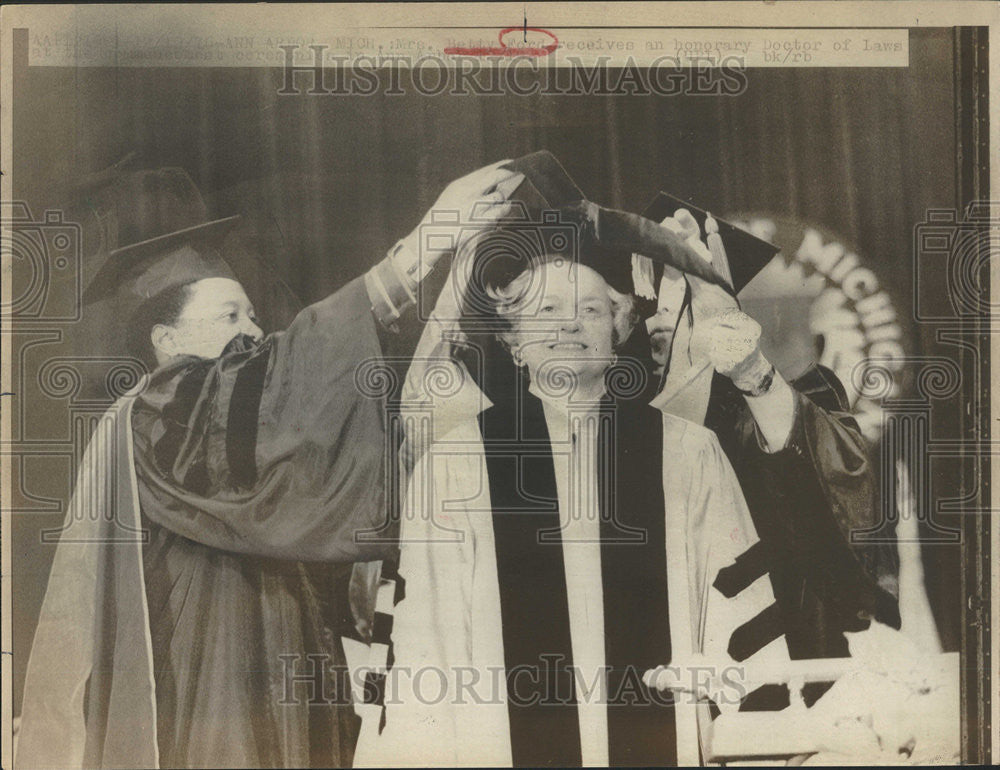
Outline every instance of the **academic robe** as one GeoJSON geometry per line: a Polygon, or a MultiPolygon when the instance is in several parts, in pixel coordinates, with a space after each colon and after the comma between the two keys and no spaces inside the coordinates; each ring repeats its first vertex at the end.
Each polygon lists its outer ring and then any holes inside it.
{"type": "MultiPolygon", "coordinates": [[[[863,532],[878,527],[879,507],[870,449],[851,413],[844,388],[833,372],[817,364],[790,382],[795,412],[791,433],[783,447],[768,447],[744,396],[726,376],[707,372],[701,422],[715,433],[735,473],[761,542],[740,557],[739,569],[726,574],[731,592],[766,574],[777,600],[769,612],[767,627],[772,638],[783,637],[791,659],[846,657],[849,649],[843,632],[864,630],[872,619],[899,629],[898,556],[893,542],[864,542],[863,532]]],[[[656,403],[659,377],[654,376],[648,341],[641,326],[629,341],[627,354],[647,371],[645,397],[656,403]]],[[[762,688],[745,706],[752,709],[779,709],[789,703],[785,688],[762,688]]],[[[809,705],[829,687],[820,683],[807,685],[803,693],[809,705]]]]}
{"type": "MultiPolygon", "coordinates": [[[[448,396],[427,401],[429,444],[416,460],[403,503],[399,576],[405,594],[383,625],[391,628],[390,665],[373,689],[384,697],[385,713],[366,715],[356,757],[359,766],[577,766],[588,761],[581,708],[594,672],[566,673],[582,656],[570,609],[581,571],[570,571],[566,521],[574,509],[558,479],[558,454],[574,455],[573,445],[552,435],[541,401],[523,387],[512,400],[491,401],[471,383],[467,372],[456,366],[450,381],[459,384],[448,396]]],[[[712,431],[648,406],[634,398],[605,397],[595,455],[606,459],[578,472],[597,476],[595,487],[584,483],[574,494],[585,497],[594,487],[600,542],[590,564],[603,599],[595,605],[603,617],[585,624],[604,652],[607,762],[613,766],[648,766],[677,764],[673,696],[646,687],[644,672],[672,661],[667,554],[667,537],[687,548],[688,627],[676,631],[696,640],[691,651],[714,661],[757,656],[756,660],[788,660],[782,644],[755,644],[756,618],[775,602],[767,580],[757,580],[733,597],[723,595],[712,582],[758,539],[734,474],[712,431]]]]}
{"type": "MultiPolygon", "coordinates": [[[[528,710],[511,708],[505,678],[517,666],[545,670],[532,662],[549,648],[561,661],[572,657],[572,640],[567,643],[565,590],[559,591],[559,559],[538,557],[532,539],[542,525],[550,529],[558,484],[551,481],[551,448],[530,397],[513,409],[503,401],[509,384],[490,380],[502,367],[482,366],[499,358],[486,340],[467,346],[456,321],[461,286],[439,301],[406,381],[411,414],[403,450],[410,481],[403,503],[400,563],[394,593],[377,613],[365,719],[356,757],[359,765],[579,765],[579,746],[568,740],[576,717],[524,717],[528,710]],[[439,696],[428,701],[413,678],[421,672],[442,677],[439,696]],[[485,700],[468,696],[469,678],[490,681],[485,700]],[[514,472],[497,464],[505,455],[514,472]],[[446,395],[433,382],[449,384],[446,395]]],[[[615,440],[601,450],[623,474],[599,475],[599,505],[614,501],[620,516],[647,535],[646,548],[619,551],[602,531],[601,565],[607,665],[631,668],[692,661],[672,659],[671,646],[716,665],[747,662],[779,667],[790,658],[836,654],[844,630],[862,627],[872,614],[892,619],[892,559],[850,543],[851,528],[876,516],[873,478],[861,435],[843,404],[804,382],[797,397],[793,438],[781,452],[768,455],[741,393],[715,394],[697,422],[646,406],[656,392],[634,392],[612,410],[621,415],[615,440]],[[743,493],[745,481],[755,502],[752,512],[743,493]]],[[[698,761],[690,709],[678,702],[676,726],[668,703],[653,709],[607,704],[610,764],[669,764],[677,760],[672,727],[677,727],[687,761],[698,761]]],[[[715,693],[718,709],[777,707],[775,692],[762,688],[752,693],[715,693]]],[[[571,702],[552,710],[573,711],[571,702]]],[[[560,683],[558,670],[547,677],[560,683]]]]}
{"type": "Polygon", "coordinates": [[[848,407],[844,387],[830,370],[816,365],[791,382],[797,412],[786,445],[770,453],[743,396],[725,376],[714,375],[704,424],[715,432],[734,469],[762,542],[758,552],[744,559],[757,564],[749,570],[768,573],[778,602],[780,621],[775,627],[784,633],[792,659],[848,656],[845,632],[865,629],[872,618],[898,629],[900,625],[898,602],[898,557],[893,543],[870,543],[852,539],[877,526],[879,509],[869,449],[848,407]]]}
{"type": "Polygon", "coordinates": [[[237,337],[218,360],[184,359],[156,371],[143,391],[123,399],[110,410],[89,445],[54,562],[27,671],[18,760],[21,767],[293,766],[350,765],[355,729],[337,624],[343,606],[323,606],[338,569],[325,566],[382,558],[393,549],[358,543],[356,535],[386,522],[384,404],[354,382],[359,365],[382,355],[365,281],[358,279],[327,299],[303,310],[285,332],[270,335],[258,346],[237,337]]]}
{"type": "MultiPolygon", "coordinates": [[[[872,618],[897,629],[900,625],[898,602],[898,556],[894,542],[865,542],[864,531],[878,528],[881,511],[870,449],[851,413],[845,389],[831,370],[815,364],[790,382],[796,416],[784,447],[768,447],[744,396],[728,378],[709,369],[684,389],[688,403],[676,398],[668,408],[697,415],[695,419],[715,433],[738,479],[762,543],[742,557],[738,581],[732,573],[733,587],[766,574],[778,600],[770,618],[774,634],[784,635],[792,659],[848,656],[848,647],[843,632],[863,630],[872,618]]],[[[681,314],[672,344],[667,390],[672,376],[684,380],[692,326],[737,303],[702,281],[689,277],[689,308],[681,314]]],[[[645,324],[639,324],[619,354],[645,369],[645,398],[655,404],[663,400],[645,324]]],[[[809,685],[805,697],[809,704],[825,687],[809,685]]],[[[783,702],[770,698],[770,707],[779,708],[783,702]]]]}

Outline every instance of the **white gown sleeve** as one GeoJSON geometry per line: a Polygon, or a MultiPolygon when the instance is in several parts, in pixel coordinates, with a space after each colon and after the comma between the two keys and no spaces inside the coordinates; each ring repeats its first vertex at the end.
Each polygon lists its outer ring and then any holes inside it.
{"type": "Polygon", "coordinates": [[[464,292],[463,267],[456,264],[420,339],[402,391],[401,412],[405,422],[401,460],[406,483],[401,506],[399,575],[405,583],[405,596],[395,607],[391,634],[394,662],[387,674],[385,693],[385,725],[379,735],[364,726],[355,758],[356,766],[430,766],[511,765],[504,679],[501,691],[491,680],[491,668],[502,667],[502,648],[499,644],[499,602],[492,537],[488,483],[477,416],[491,405],[461,363],[452,356],[453,346],[465,343],[458,326],[459,296],[464,292]]]}

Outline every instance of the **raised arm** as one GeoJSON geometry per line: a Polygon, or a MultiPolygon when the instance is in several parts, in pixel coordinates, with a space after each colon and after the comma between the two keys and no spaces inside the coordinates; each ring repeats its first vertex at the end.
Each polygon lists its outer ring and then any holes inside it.
{"type": "MultiPolygon", "coordinates": [[[[435,252],[419,248],[419,227],[373,269],[329,297],[301,311],[286,331],[271,335],[258,346],[247,346],[237,337],[219,359],[187,359],[159,373],[157,382],[136,410],[136,459],[143,512],[153,521],[184,536],[221,549],[296,560],[356,561],[378,559],[393,548],[388,542],[365,544],[358,536],[384,527],[391,502],[387,485],[395,442],[387,426],[385,377],[376,324],[394,325],[413,298],[417,283],[448,249],[441,245],[435,252]]],[[[506,198],[521,179],[495,164],[450,184],[424,220],[438,222],[437,212],[457,214],[452,248],[477,227],[487,227],[506,210],[506,198]]]]}
{"type": "Polygon", "coordinates": [[[761,538],[769,543],[783,590],[775,588],[780,600],[801,616],[814,596],[822,603],[829,632],[861,629],[871,617],[898,628],[898,560],[893,542],[871,540],[865,533],[877,529],[881,509],[869,450],[854,418],[850,415],[843,387],[829,369],[815,367],[787,386],[792,402],[792,419],[788,435],[777,449],[769,443],[749,402],[754,398],[737,393],[733,385],[718,378],[716,384],[717,404],[730,404],[730,415],[724,417],[725,407],[709,414],[710,427],[715,427],[736,469],[761,538]]]}
{"type": "MultiPolygon", "coordinates": [[[[869,449],[849,409],[844,389],[832,372],[816,366],[796,382],[786,382],[761,351],[761,327],[731,302],[729,308],[714,288],[689,277],[693,326],[680,352],[675,338],[671,355],[671,370],[676,358],[715,370],[704,423],[715,430],[736,472],[761,539],[769,551],[776,597],[787,614],[790,646],[804,655],[833,654],[840,648],[847,653],[839,631],[863,627],[871,616],[898,628],[897,582],[898,562],[893,542],[866,541],[864,531],[873,531],[879,523],[880,508],[869,449]]],[[[689,213],[680,209],[669,223],[700,247],[700,229],[689,213]]],[[[663,323],[658,320],[648,325],[655,332],[663,323]]]]}

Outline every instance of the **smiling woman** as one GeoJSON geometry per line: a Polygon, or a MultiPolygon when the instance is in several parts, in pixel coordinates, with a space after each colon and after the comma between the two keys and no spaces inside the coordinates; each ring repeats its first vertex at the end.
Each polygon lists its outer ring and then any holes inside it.
{"type": "Polygon", "coordinates": [[[563,392],[567,373],[571,373],[575,388],[570,398],[593,400],[603,393],[605,372],[615,361],[615,349],[628,338],[635,323],[635,298],[612,288],[599,273],[586,265],[574,263],[561,256],[550,255],[522,273],[507,285],[489,292],[497,302],[498,314],[510,326],[510,331],[498,335],[519,366],[526,366],[531,383],[546,393],[563,392]]]}
{"type": "MultiPolygon", "coordinates": [[[[574,242],[532,250],[478,248],[481,271],[473,270],[473,251],[457,256],[409,372],[402,399],[407,409],[408,478],[400,518],[400,596],[389,628],[392,654],[372,663],[385,687],[384,715],[376,708],[364,714],[355,766],[671,766],[688,758],[678,752],[674,695],[642,676],[671,657],[674,643],[684,653],[685,628],[708,629],[694,641],[698,652],[726,661],[734,630],[760,616],[776,600],[767,581],[757,581],[733,598],[709,591],[690,602],[684,584],[707,586],[758,539],[736,478],[713,431],[653,407],[643,395],[644,375],[637,372],[630,385],[615,375],[638,364],[623,351],[636,322],[630,272],[632,248],[600,240],[592,228],[582,227],[574,242]],[[490,329],[526,376],[511,377],[503,356],[487,357],[480,372],[466,368],[479,327],[459,311],[481,312],[479,290],[484,290],[495,312],[490,329]],[[673,560],[675,596],[668,602],[667,529],[690,557],[685,577],[683,558],[673,560]],[[690,617],[673,617],[670,609],[689,605],[690,617]]],[[[767,641],[735,634],[744,658],[758,652],[767,641]]],[[[547,189],[558,168],[528,177],[547,189]]]]}

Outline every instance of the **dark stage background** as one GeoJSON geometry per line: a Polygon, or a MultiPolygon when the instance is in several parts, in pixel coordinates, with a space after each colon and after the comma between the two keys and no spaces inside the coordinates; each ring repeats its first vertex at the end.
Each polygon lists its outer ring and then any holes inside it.
{"type": "MultiPolygon", "coordinates": [[[[15,197],[28,202],[35,217],[64,203],[71,184],[134,151],[138,167],[181,166],[190,172],[216,215],[244,214],[247,244],[267,254],[278,274],[306,303],[317,300],[365,270],[414,227],[448,181],[487,163],[545,148],[554,153],[592,200],[614,207],[640,211],[658,189],[691,198],[718,213],[764,212],[820,226],[856,249],[905,312],[912,306],[913,230],[929,209],[956,206],[956,147],[951,30],[911,31],[908,69],[749,69],[747,91],[739,96],[370,96],[278,96],[283,73],[268,69],[100,69],[24,68],[15,81],[15,197]]],[[[39,506],[36,500],[65,501],[71,478],[54,459],[19,458],[23,510],[13,518],[15,703],[19,703],[24,669],[53,548],[39,543],[39,529],[57,527],[63,516],[58,506],[39,506]]],[[[57,338],[14,349],[21,435],[68,435],[71,404],[82,392],[54,396],[39,389],[40,368],[53,356],[103,353],[106,308],[88,308],[82,323],[61,327],[57,338]]],[[[960,549],[954,546],[924,546],[926,583],[946,651],[959,647],[960,549]]],[[[909,353],[955,357],[958,349],[935,341],[935,326],[901,319],[909,353]]],[[[263,316],[276,327],[286,322],[289,312],[260,273],[248,279],[262,296],[263,316]]],[[[935,467],[934,495],[958,496],[958,462],[935,467]]],[[[932,429],[947,432],[960,405],[936,403],[932,429]]],[[[97,266],[84,263],[84,277],[97,266]]]]}

